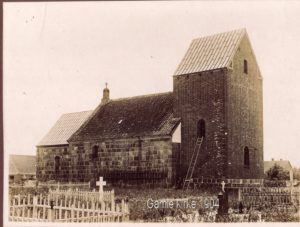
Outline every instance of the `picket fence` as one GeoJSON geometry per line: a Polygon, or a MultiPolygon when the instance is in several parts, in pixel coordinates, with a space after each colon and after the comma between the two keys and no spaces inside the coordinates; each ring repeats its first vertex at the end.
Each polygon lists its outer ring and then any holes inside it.
{"type": "Polygon", "coordinates": [[[57,188],[56,189],[73,188],[82,188],[89,189],[91,188],[90,183],[91,182],[70,182],[66,183],[56,182],[39,182],[38,185],[38,187],[57,188]]]}
{"type": "Polygon", "coordinates": [[[127,202],[123,200],[115,201],[114,191],[104,192],[103,200],[99,198],[99,193],[95,192],[72,191],[70,190],[63,191],[55,190],[57,191],[52,191],[46,196],[41,194],[39,195],[30,195],[24,196],[18,195],[10,198],[10,211],[9,220],[12,221],[35,222],[123,222],[129,220],[129,210],[127,202]]]}
{"type": "Polygon", "coordinates": [[[60,189],[53,190],[49,189],[50,195],[50,199],[55,200],[63,199],[65,200],[74,199],[87,201],[91,201],[96,202],[94,201],[102,202],[100,201],[109,202],[115,199],[114,190],[107,191],[103,191],[102,194],[102,195],[94,189],[93,191],[87,191],[76,188],[75,190],[65,189],[67,190],[58,190],[60,189]]]}

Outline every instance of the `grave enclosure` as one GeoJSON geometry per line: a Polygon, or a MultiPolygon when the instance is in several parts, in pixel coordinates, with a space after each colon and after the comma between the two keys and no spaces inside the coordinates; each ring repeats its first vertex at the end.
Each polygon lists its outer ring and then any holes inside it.
{"type": "Polygon", "coordinates": [[[97,183],[99,187],[99,192],[93,191],[82,191],[77,189],[61,190],[60,189],[54,190],[50,190],[47,195],[40,194],[38,195],[33,195],[29,194],[26,196],[19,195],[9,198],[10,203],[9,206],[9,220],[12,221],[35,222],[121,222],[128,221],[129,217],[129,210],[128,203],[123,200],[116,202],[115,197],[114,190],[108,191],[102,190],[105,183],[101,177],[97,183]]]}

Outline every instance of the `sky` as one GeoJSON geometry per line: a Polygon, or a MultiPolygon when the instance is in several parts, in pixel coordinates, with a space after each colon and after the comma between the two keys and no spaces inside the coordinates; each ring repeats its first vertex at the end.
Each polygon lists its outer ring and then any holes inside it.
{"type": "Polygon", "coordinates": [[[172,91],[172,76],[185,53],[192,39],[221,32],[242,28],[246,28],[263,77],[264,127],[264,159],[289,159],[293,165],[300,166],[300,158],[298,154],[300,145],[300,109],[299,78],[300,66],[299,61],[300,43],[300,2],[294,1],[212,1],[156,2],[66,2],[4,3],[3,39],[4,75],[3,81],[4,85],[4,149],[6,154],[35,154],[37,144],[63,113],[92,110],[100,103],[105,82],[108,83],[111,99],[161,92],[172,91]]]}

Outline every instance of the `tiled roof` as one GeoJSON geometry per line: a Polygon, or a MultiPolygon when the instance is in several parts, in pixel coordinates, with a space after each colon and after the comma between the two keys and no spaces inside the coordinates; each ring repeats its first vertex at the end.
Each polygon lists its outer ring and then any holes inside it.
{"type": "Polygon", "coordinates": [[[86,122],[84,127],[77,131],[70,139],[72,141],[79,139],[77,138],[84,139],[107,138],[115,138],[141,136],[170,135],[178,124],[180,119],[173,117],[173,95],[171,91],[167,93],[164,93],[151,95],[139,96],[128,98],[124,98],[110,101],[106,104],[101,106],[89,121],[86,122]]]}
{"type": "Polygon", "coordinates": [[[245,29],[236,30],[227,32],[213,35],[196,39],[193,40],[183,59],[176,70],[174,75],[180,75],[199,72],[228,67],[233,56],[241,40],[246,33],[245,29]]]}
{"type": "Polygon", "coordinates": [[[36,174],[36,158],[35,156],[25,155],[10,155],[9,158],[9,175],[23,174],[21,175],[29,174],[31,175],[36,174]]]}
{"type": "Polygon", "coordinates": [[[80,126],[84,123],[91,114],[94,111],[84,111],[82,112],[77,112],[73,113],[63,114],[55,124],[50,130],[46,136],[39,142],[37,146],[62,145],[67,144],[69,143],[67,141],[73,133],[77,131],[80,126]]]}
{"type": "Polygon", "coordinates": [[[264,161],[264,172],[266,172],[276,164],[281,167],[286,171],[290,171],[292,168],[291,163],[287,160],[273,160],[271,161],[264,161]]]}

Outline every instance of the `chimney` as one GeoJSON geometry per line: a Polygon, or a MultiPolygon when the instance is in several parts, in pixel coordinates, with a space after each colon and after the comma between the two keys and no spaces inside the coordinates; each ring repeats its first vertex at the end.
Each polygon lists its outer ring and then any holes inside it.
{"type": "Polygon", "coordinates": [[[109,88],[108,90],[107,85],[109,84],[105,83],[105,87],[106,86],[103,90],[103,96],[101,102],[101,104],[104,104],[108,102],[109,100],[109,88]]]}

